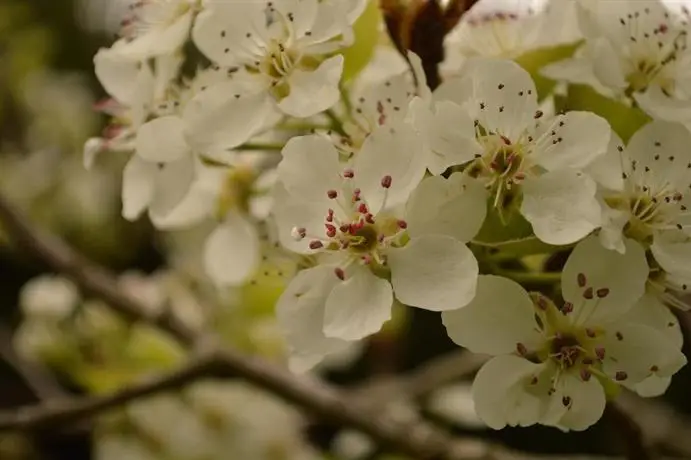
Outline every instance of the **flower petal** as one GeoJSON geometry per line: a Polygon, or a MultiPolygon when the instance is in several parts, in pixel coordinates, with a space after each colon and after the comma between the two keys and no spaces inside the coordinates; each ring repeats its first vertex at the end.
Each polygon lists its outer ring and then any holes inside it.
{"type": "MultiPolygon", "coordinates": [[[[665,182],[674,189],[681,190],[686,189],[691,181],[691,175],[687,167],[691,162],[691,152],[688,148],[691,143],[691,134],[683,125],[656,120],[646,125],[635,133],[630,140],[625,152],[630,163],[636,162],[637,175],[643,183],[638,185],[648,185],[657,189],[665,182]]],[[[625,172],[630,173],[633,166],[625,163],[625,172]]]]}
{"type": "Polygon", "coordinates": [[[585,430],[596,423],[603,415],[606,403],[605,392],[598,380],[594,378],[585,381],[576,374],[572,373],[565,373],[560,379],[556,391],[552,397],[553,403],[567,406],[567,409],[557,424],[560,428],[578,431],[585,430]]]}
{"type": "Polygon", "coordinates": [[[191,153],[191,149],[188,145],[184,135],[185,124],[182,119],[176,116],[165,116],[150,121],[141,126],[137,134],[135,143],[137,155],[149,162],[162,163],[178,160],[191,153]]]}
{"type": "Polygon", "coordinates": [[[152,221],[157,221],[172,212],[182,201],[188,193],[196,177],[195,164],[195,160],[191,156],[187,156],[160,166],[155,177],[153,196],[149,208],[149,213],[152,221]]]}
{"type": "Polygon", "coordinates": [[[475,294],[479,269],[474,255],[463,243],[449,236],[437,235],[430,235],[414,238],[403,248],[390,250],[387,255],[391,271],[391,281],[397,298],[401,303],[433,311],[443,311],[459,308],[471,301],[475,294]]]}
{"type": "Polygon", "coordinates": [[[472,301],[464,307],[456,310],[443,312],[442,319],[450,338],[456,343],[476,353],[483,353],[493,355],[510,354],[515,352],[519,343],[525,346],[527,350],[536,350],[543,341],[539,328],[539,323],[536,323],[533,303],[526,291],[518,284],[506,278],[490,275],[479,276],[476,294],[472,301]]]}
{"type": "MultiPolygon", "coordinates": [[[[441,101],[436,104],[433,111],[424,122],[421,128],[426,135],[430,146],[431,152],[428,168],[432,174],[441,174],[450,166],[464,164],[474,159],[476,154],[482,153],[482,148],[476,140],[475,131],[473,120],[462,106],[450,101],[441,101]]],[[[418,98],[412,104],[428,103],[418,98]]]]}
{"type": "Polygon", "coordinates": [[[247,63],[251,63],[264,54],[263,45],[268,41],[267,30],[266,3],[258,2],[211,0],[206,2],[203,11],[197,16],[192,32],[192,39],[199,50],[212,61],[222,66],[228,67],[247,63]]]}
{"type": "Polygon", "coordinates": [[[236,147],[245,142],[258,133],[264,126],[265,122],[272,114],[272,106],[268,94],[262,89],[251,84],[231,80],[213,85],[203,90],[194,97],[188,104],[183,115],[184,120],[187,126],[187,133],[190,141],[196,150],[207,153],[215,153],[236,147]]]}
{"type": "Polygon", "coordinates": [[[109,95],[119,102],[128,106],[140,103],[136,97],[140,92],[142,87],[150,88],[148,92],[152,94],[154,81],[153,74],[147,64],[127,57],[119,52],[120,47],[117,43],[108,49],[99,49],[94,58],[95,73],[99,81],[109,95]]]}
{"type": "Polygon", "coordinates": [[[170,24],[159,24],[153,25],[154,29],[146,32],[138,37],[122,46],[121,51],[123,54],[134,59],[139,59],[144,60],[153,57],[170,55],[180,50],[185,43],[187,41],[194,16],[191,12],[181,15],[170,24]]]}
{"type": "Polygon", "coordinates": [[[321,200],[327,197],[327,191],[332,190],[341,191],[343,179],[341,175],[345,168],[339,161],[339,155],[332,142],[326,137],[317,134],[291,138],[282,150],[283,159],[278,166],[278,177],[285,187],[287,192],[302,200],[313,201],[321,200]]]}
{"type": "Polygon", "coordinates": [[[622,383],[629,385],[640,383],[652,375],[656,375],[660,377],[670,377],[680,370],[687,362],[686,358],[678,347],[665,337],[662,333],[647,325],[630,323],[608,329],[607,334],[603,342],[606,355],[603,364],[603,371],[613,378],[624,371],[626,378],[622,383]]]}
{"type": "Polygon", "coordinates": [[[639,396],[647,398],[660,396],[664,394],[671,383],[672,377],[659,377],[656,375],[652,375],[641,382],[633,386],[632,388],[639,396]]]}
{"type": "Polygon", "coordinates": [[[239,285],[246,281],[256,268],[259,261],[259,240],[256,227],[239,213],[231,212],[226,217],[225,221],[214,230],[206,241],[204,249],[204,257],[205,271],[214,282],[220,285],[239,285]]]}
{"type": "Polygon", "coordinates": [[[513,61],[496,59],[479,59],[472,64],[473,94],[473,102],[469,108],[472,117],[477,120],[486,129],[504,136],[513,141],[517,141],[526,129],[534,123],[534,116],[538,106],[536,89],[530,74],[513,61]]]}
{"type": "Polygon", "coordinates": [[[620,149],[623,149],[624,144],[617,134],[612,132],[606,154],[594,158],[594,160],[583,170],[601,186],[609,190],[618,191],[623,190],[624,185],[624,181],[622,177],[623,170],[622,165],[622,157],[620,149]]]}
{"type": "Polygon", "coordinates": [[[408,231],[411,237],[434,234],[451,236],[462,242],[466,242],[474,238],[481,228],[486,216],[488,194],[483,184],[461,173],[451,174],[448,179],[438,176],[429,177],[423,180],[410,197],[406,207],[406,221],[408,225],[408,231]]]}
{"type": "Polygon", "coordinates": [[[523,201],[521,207],[521,213],[532,225],[535,235],[541,240],[549,244],[560,245],[573,243],[586,236],[601,224],[601,208],[595,197],[596,191],[596,185],[592,179],[581,173],[569,170],[549,172],[539,177],[526,180],[523,187],[523,201]]]}
{"type": "Polygon", "coordinates": [[[562,272],[562,288],[563,298],[573,304],[575,308],[573,312],[574,317],[581,317],[581,309],[588,309],[587,317],[580,318],[581,324],[602,325],[619,318],[632,308],[643,295],[649,271],[644,249],[637,243],[631,240],[625,240],[626,252],[621,253],[603,248],[596,237],[592,236],[580,242],[574,249],[566,263],[562,272]]]}
{"type": "Polygon", "coordinates": [[[125,166],[123,173],[122,196],[122,214],[125,219],[132,221],[137,219],[149,205],[152,199],[154,190],[154,184],[158,168],[156,164],[145,161],[136,155],[133,155],[125,166]]]}
{"type": "Polygon", "coordinates": [[[303,118],[312,116],[331,108],[340,98],[339,82],[342,74],[344,60],[342,55],[337,55],[322,62],[316,70],[312,71],[295,70],[289,79],[290,94],[278,103],[278,107],[285,113],[294,117],[303,118]]]}
{"type": "MultiPolygon", "coordinates": [[[[389,282],[374,275],[366,267],[358,270],[351,276],[334,287],[326,302],[326,309],[324,317],[324,332],[327,337],[349,340],[358,340],[378,332],[384,323],[391,318],[391,312],[393,301],[393,294],[389,282]]],[[[337,279],[332,270],[331,276],[337,279]]]]}
{"type": "Polygon", "coordinates": [[[193,225],[213,216],[222,188],[224,181],[227,177],[227,170],[223,168],[198,165],[197,170],[197,176],[186,194],[178,204],[168,213],[164,215],[155,214],[151,216],[153,225],[160,229],[178,229],[193,225]]]}
{"type": "Polygon", "coordinates": [[[573,111],[565,114],[556,116],[551,123],[541,128],[542,134],[536,143],[532,157],[537,164],[550,171],[568,168],[581,169],[587,166],[594,160],[607,152],[612,132],[608,122],[603,118],[589,112],[573,111]]]}
{"type": "Polygon", "coordinates": [[[529,426],[538,422],[546,398],[526,390],[533,377],[540,373],[543,366],[516,356],[506,355],[493,358],[480,369],[473,383],[472,390],[476,411],[479,417],[490,427],[496,429],[504,428],[508,424],[514,426],[529,426]]]}
{"type": "Polygon", "coordinates": [[[334,275],[332,267],[324,266],[319,266],[300,271],[290,283],[279,299],[276,308],[276,312],[279,325],[287,341],[294,359],[291,358],[291,368],[305,372],[315,365],[326,355],[345,349],[351,342],[326,337],[323,332],[325,307],[328,296],[335,285],[340,282],[334,275]]]}
{"type": "Polygon", "coordinates": [[[376,215],[384,206],[389,209],[404,204],[422,179],[426,170],[426,162],[425,147],[423,141],[410,124],[401,122],[378,126],[365,141],[354,162],[355,184],[361,189],[362,195],[372,213],[376,215]],[[382,179],[386,176],[390,176],[391,184],[389,188],[383,188],[382,179]]]}
{"type": "Polygon", "coordinates": [[[691,285],[691,243],[682,241],[678,242],[661,236],[654,239],[651,249],[656,261],[665,271],[684,283],[691,285]]]}

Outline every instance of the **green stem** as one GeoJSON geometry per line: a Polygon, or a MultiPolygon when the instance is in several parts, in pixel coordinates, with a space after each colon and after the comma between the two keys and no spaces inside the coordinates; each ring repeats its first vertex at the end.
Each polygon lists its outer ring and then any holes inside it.
{"type": "Polygon", "coordinates": [[[284,143],[267,143],[255,142],[246,143],[241,145],[236,148],[236,150],[258,150],[277,151],[281,151],[285,145],[284,143]]]}
{"type": "Polygon", "coordinates": [[[531,284],[550,285],[559,283],[561,280],[561,272],[527,272],[501,269],[493,270],[493,274],[505,277],[513,280],[521,284],[531,284]]]}
{"type": "Polygon", "coordinates": [[[327,110],[324,114],[328,117],[331,122],[331,129],[335,131],[339,134],[343,136],[348,136],[344,129],[342,120],[338,116],[333,110],[327,110]]]}

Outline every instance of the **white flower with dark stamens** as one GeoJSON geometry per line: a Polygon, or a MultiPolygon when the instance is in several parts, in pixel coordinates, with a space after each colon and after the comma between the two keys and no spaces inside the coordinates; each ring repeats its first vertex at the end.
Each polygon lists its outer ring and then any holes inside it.
{"type": "Polygon", "coordinates": [[[476,298],[464,308],[442,313],[444,323],[451,339],[474,352],[496,355],[479,371],[473,386],[473,394],[478,415],[491,427],[499,429],[507,425],[524,426],[540,423],[568,430],[583,430],[594,424],[602,415],[606,401],[604,385],[611,381],[634,388],[652,376],[668,378],[685,365],[686,359],[678,347],[655,326],[637,322],[628,315],[643,295],[648,271],[643,249],[635,242],[627,241],[625,254],[604,249],[595,237],[590,237],[577,245],[567,262],[562,273],[562,291],[564,303],[560,308],[540,294],[530,295],[514,281],[494,276],[480,276],[476,298]]]}
{"type": "Polygon", "coordinates": [[[654,117],[670,121],[691,122],[691,79],[691,53],[688,49],[689,18],[672,13],[660,0],[584,1],[580,2],[579,17],[586,42],[576,57],[551,65],[544,70],[544,74],[551,78],[589,85],[606,96],[636,103],[645,111],[654,117]]]}
{"type": "Polygon", "coordinates": [[[236,147],[247,137],[252,136],[264,127],[264,120],[259,120],[241,112],[234,113],[223,119],[201,125],[197,124],[200,100],[207,97],[208,86],[219,81],[225,83],[242,77],[214,68],[198,73],[196,78],[181,88],[177,88],[177,95],[171,100],[156,107],[163,115],[148,121],[138,129],[134,142],[135,154],[125,168],[123,187],[123,216],[131,220],[138,218],[141,213],[148,208],[152,221],[162,219],[176,208],[186,195],[195,179],[195,163],[199,155],[221,161],[232,161],[233,153],[228,150],[236,147]],[[241,138],[224,128],[230,124],[244,129],[241,138]]]}
{"type": "Polygon", "coordinates": [[[130,151],[134,149],[133,141],[137,131],[155,109],[158,102],[164,99],[166,91],[177,74],[181,63],[180,57],[176,55],[162,57],[156,60],[155,72],[147,63],[132,59],[122,53],[124,42],[118,41],[111,48],[99,50],[94,59],[95,71],[97,77],[110,97],[96,105],[96,109],[112,117],[111,122],[104,132],[102,137],[90,139],[85,147],[84,162],[86,167],[90,168],[96,156],[103,151],[130,151]]]}
{"type": "MultiPolygon", "coordinates": [[[[284,189],[278,195],[275,212],[282,243],[289,249],[313,257],[318,266],[307,271],[315,277],[314,283],[324,284],[323,275],[329,271],[328,286],[320,289],[315,309],[319,308],[319,319],[303,324],[292,320],[302,298],[289,287],[279,303],[279,317],[293,347],[299,353],[317,355],[324,352],[320,347],[306,349],[291,340],[291,336],[317,336],[326,339],[357,340],[377,332],[390,317],[394,294],[404,304],[436,311],[458,308],[468,303],[474,294],[478,268],[476,260],[462,241],[441,232],[430,232],[429,215],[416,216],[415,225],[406,221],[403,207],[425,172],[424,157],[419,153],[423,143],[408,125],[380,126],[366,140],[351,166],[340,163],[337,150],[326,137],[310,136],[292,139],[284,149],[284,158],[279,167],[279,179],[284,189]]],[[[440,200],[444,193],[431,192],[440,200]]],[[[421,199],[415,209],[425,205],[421,199]]],[[[464,240],[474,237],[476,230],[464,240]]],[[[305,287],[312,283],[304,279],[305,287]]],[[[455,189],[448,192],[455,196],[455,189]]]]}
{"type": "Polygon", "coordinates": [[[122,51],[133,59],[140,59],[173,54],[180,50],[188,39],[193,20],[200,0],[139,0],[130,7],[130,16],[123,21],[122,35],[127,42],[122,51]]]}
{"type": "Polygon", "coordinates": [[[587,112],[572,112],[547,118],[538,108],[535,86],[529,74],[512,61],[479,59],[469,61],[465,77],[446,81],[434,93],[434,112],[427,121],[425,130],[432,151],[430,164],[437,164],[436,173],[451,165],[465,165],[464,173],[482,180],[491,193],[495,208],[500,212],[520,206],[520,211],[531,224],[537,237],[550,244],[567,244],[578,241],[600,225],[600,208],[596,199],[596,183],[580,171],[606,151],[612,132],[606,120],[587,112]]]}
{"type": "Polygon", "coordinates": [[[503,2],[499,8],[496,1],[478,1],[462,18],[458,25],[446,38],[445,47],[447,57],[441,67],[445,73],[459,73],[466,59],[476,57],[515,59],[528,52],[575,42],[581,37],[575,17],[575,2],[571,0],[521,1],[503,2]]]}
{"type": "Polygon", "coordinates": [[[680,124],[654,121],[640,129],[631,139],[628,146],[613,145],[608,153],[593,165],[602,171],[595,178],[600,182],[604,219],[600,235],[603,246],[623,252],[624,248],[623,239],[630,238],[639,241],[653,255],[649,286],[651,292],[655,292],[668,304],[686,308],[673,293],[683,293],[691,283],[691,187],[691,154],[687,148],[691,143],[691,134],[680,124]]]}
{"type": "Polygon", "coordinates": [[[272,187],[272,171],[259,176],[259,166],[263,159],[260,155],[248,153],[237,157],[232,167],[198,165],[196,177],[188,192],[174,209],[165,216],[152,216],[152,222],[158,228],[167,230],[186,228],[212,218],[218,221],[218,225],[211,233],[204,244],[203,255],[204,268],[208,276],[218,285],[239,285],[245,282],[255,271],[260,261],[260,240],[257,227],[257,221],[268,217],[268,210],[264,204],[264,188],[272,187]]]}
{"type": "Polygon", "coordinates": [[[348,135],[346,150],[350,149],[357,151],[366,137],[378,126],[388,123],[397,123],[403,121],[409,114],[409,107],[413,99],[418,96],[428,105],[431,98],[431,93],[427,84],[425,75],[420,58],[415,53],[408,51],[409,66],[403,71],[391,77],[361,89],[359,93],[354,95],[352,103],[353,107],[350,119],[345,125],[345,129],[348,135]]]}
{"type": "MultiPolygon", "coordinates": [[[[200,99],[195,125],[202,126],[208,123],[219,124],[228,117],[238,118],[236,114],[252,119],[263,120],[275,111],[297,117],[308,117],[328,109],[340,98],[339,83],[343,66],[343,55],[327,56],[347,45],[342,38],[350,31],[347,15],[342,14],[342,8],[333,2],[320,2],[316,0],[278,0],[270,2],[253,1],[245,2],[211,0],[206,2],[204,11],[199,15],[193,29],[193,39],[198,48],[214,63],[224,68],[241,69],[244,79],[209,87],[205,98],[200,99]]],[[[246,127],[225,121],[225,130],[239,136],[245,135],[246,127]]]]}

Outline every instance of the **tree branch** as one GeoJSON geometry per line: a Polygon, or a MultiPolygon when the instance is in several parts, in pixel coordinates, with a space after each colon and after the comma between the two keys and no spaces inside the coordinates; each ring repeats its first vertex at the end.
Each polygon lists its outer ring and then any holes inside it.
{"type": "MultiPolygon", "coordinates": [[[[350,401],[337,390],[315,380],[297,377],[286,370],[256,357],[245,356],[232,349],[222,349],[212,345],[207,353],[208,359],[228,373],[240,377],[301,407],[315,415],[364,432],[380,445],[420,460],[459,460],[491,458],[486,455],[488,445],[478,442],[452,438],[426,424],[404,425],[350,401]]],[[[111,308],[133,320],[148,323],[170,334],[184,344],[196,349],[201,345],[208,345],[207,337],[201,336],[171,315],[153,315],[134,298],[121,291],[112,275],[79,255],[60,239],[36,229],[0,194],[0,219],[10,237],[24,250],[49,264],[52,268],[65,274],[85,291],[105,301],[111,308]]],[[[21,410],[24,426],[43,426],[43,420],[62,420],[82,417],[147,394],[174,383],[179,386],[181,377],[196,373],[187,368],[169,382],[171,376],[142,387],[135,388],[100,399],[69,403],[59,409],[41,408],[21,410]]],[[[15,420],[8,420],[3,428],[13,428],[15,420]]]]}
{"type": "MultiPolygon", "coordinates": [[[[417,460],[519,460],[538,459],[540,456],[519,454],[480,440],[464,438],[454,438],[424,422],[403,423],[390,419],[386,414],[319,381],[295,375],[258,357],[244,355],[232,349],[220,348],[207,337],[199,334],[169,314],[153,315],[136,299],[119,290],[115,279],[107,270],[93,264],[75,252],[61,240],[34,228],[0,194],[0,219],[9,235],[20,247],[69,277],[85,291],[105,301],[111,308],[132,320],[150,324],[168,333],[200,354],[184,368],[173,373],[109,395],[84,399],[66,400],[20,409],[11,415],[0,413],[0,430],[47,428],[91,417],[101,412],[157,392],[175,389],[197,378],[207,375],[239,377],[290,402],[319,417],[363,432],[371,437],[379,446],[411,456],[417,460]]],[[[445,365],[429,364],[417,377],[409,378],[403,386],[412,395],[421,394],[458,375],[454,372],[445,373],[450,361],[441,362],[445,365]]]]}

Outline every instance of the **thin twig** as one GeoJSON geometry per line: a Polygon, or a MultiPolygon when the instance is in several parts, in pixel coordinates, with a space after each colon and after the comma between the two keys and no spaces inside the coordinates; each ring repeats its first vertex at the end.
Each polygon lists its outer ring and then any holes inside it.
{"type": "MultiPolygon", "coordinates": [[[[176,388],[196,378],[209,373],[237,376],[294,404],[312,414],[340,425],[352,427],[370,436],[379,446],[411,456],[417,460],[517,460],[540,458],[534,455],[518,454],[476,439],[454,438],[424,422],[403,423],[390,419],[384,411],[379,411],[317,380],[297,377],[284,369],[257,357],[244,355],[232,349],[217,347],[207,336],[201,336],[171,315],[154,315],[134,298],[121,291],[114,277],[101,267],[95,265],[76,253],[60,239],[34,228],[0,194],[0,218],[8,235],[30,254],[38,257],[73,280],[84,290],[106,302],[111,308],[133,320],[150,324],[168,333],[184,344],[201,351],[203,357],[174,373],[107,396],[68,401],[21,409],[11,414],[0,414],[0,429],[48,427],[82,419],[155,392],[176,388]]],[[[419,384],[407,382],[413,389],[419,384]]]]}

